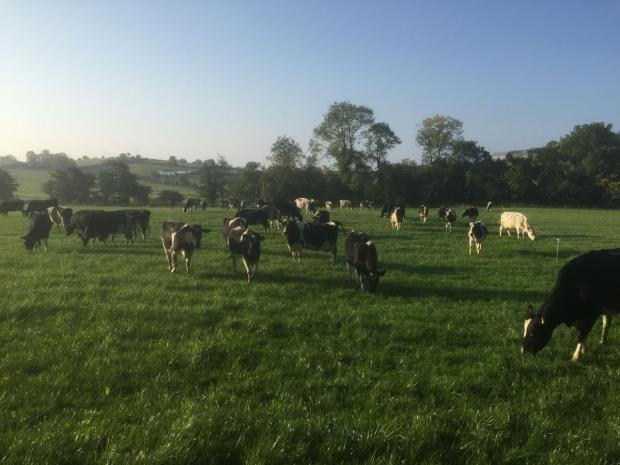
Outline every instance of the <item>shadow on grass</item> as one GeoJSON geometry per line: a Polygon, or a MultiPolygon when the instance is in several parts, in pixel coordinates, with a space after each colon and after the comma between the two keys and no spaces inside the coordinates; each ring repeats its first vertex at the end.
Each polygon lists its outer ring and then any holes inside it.
{"type": "MultiPolygon", "coordinates": [[[[519,250],[519,255],[531,257],[545,257],[549,259],[555,259],[556,253],[555,249],[550,251],[530,250],[525,249],[520,251],[519,250]]],[[[574,257],[580,254],[579,252],[571,249],[570,250],[566,249],[563,250],[561,249],[558,254],[558,259],[562,259],[574,257]]]]}

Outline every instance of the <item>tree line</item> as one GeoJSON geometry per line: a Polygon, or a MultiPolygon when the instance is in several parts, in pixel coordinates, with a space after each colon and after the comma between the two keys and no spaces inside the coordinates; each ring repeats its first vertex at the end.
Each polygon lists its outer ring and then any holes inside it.
{"type": "MultiPolygon", "coordinates": [[[[620,133],[614,132],[611,124],[597,122],[579,125],[558,141],[552,141],[525,154],[515,154],[493,159],[486,149],[476,141],[463,138],[463,122],[450,116],[437,115],[424,119],[417,129],[416,140],[423,152],[421,163],[406,159],[394,163],[388,160],[388,154],[402,142],[386,122],[376,121],[372,108],[347,102],[334,102],[316,128],[305,152],[297,141],[284,135],[275,140],[267,157],[268,165],[250,161],[241,169],[232,167],[224,157],[191,163],[197,170],[196,192],[213,206],[230,197],[245,199],[263,198],[273,202],[286,201],[302,196],[325,200],[350,199],[355,201],[369,199],[378,202],[390,200],[413,204],[427,203],[433,205],[463,203],[481,205],[490,200],[499,203],[521,203],[560,206],[617,206],[620,202],[620,133]]],[[[137,178],[129,169],[127,156],[107,160],[97,175],[86,174],[65,154],[35,154],[29,151],[28,162],[31,166],[64,165],[51,171],[51,178],[43,187],[44,192],[64,203],[145,204],[151,201],[162,204],[181,197],[180,193],[170,190],[161,192],[155,200],[150,198],[150,187],[139,184],[137,178]]],[[[18,187],[7,172],[0,169],[0,199],[11,198],[18,187]]],[[[187,162],[171,157],[169,163],[187,162]]]]}

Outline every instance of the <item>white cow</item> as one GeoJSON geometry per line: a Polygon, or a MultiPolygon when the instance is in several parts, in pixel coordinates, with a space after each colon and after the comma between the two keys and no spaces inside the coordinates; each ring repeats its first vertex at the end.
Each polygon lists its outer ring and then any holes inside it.
{"type": "Polygon", "coordinates": [[[308,215],[312,215],[313,213],[310,208],[314,206],[314,199],[302,198],[296,198],[295,200],[295,204],[299,210],[304,210],[308,215]]]}
{"type": "Polygon", "coordinates": [[[354,207],[352,207],[352,202],[349,200],[339,200],[340,209],[341,208],[346,208],[350,209],[354,207]]]}
{"type": "Polygon", "coordinates": [[[325,202],[325,207],[327,210],[331,210],[333,207],[333,206],[332,202],[328,200],[328,201],[325,202]]]}
{"type": "Polygon", "coordinates": [[[516,229],[518,239],[526,233],[531,240],[535,240],[535,231],[529,226],[527,217],[521,213],[517,212],[502,212],[500,219],[499,237],[505,229],[510,237],[510,229],[516,229]]]}

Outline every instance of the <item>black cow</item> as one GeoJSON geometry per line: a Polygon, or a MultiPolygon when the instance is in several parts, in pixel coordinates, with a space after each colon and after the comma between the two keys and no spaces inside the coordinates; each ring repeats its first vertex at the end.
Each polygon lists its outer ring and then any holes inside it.
{"type": "Polygon", "coordinates": [[[470,222],[475,221],[476,221],[477,217],[478,217],[479,213],[478,209],[475,207],[469,207],[464,210],[464,211],[462,215],[463,218],[468,217],[470,222]]]}
{"type": "Polygon", "coordinates": [[[344,232],[343,225],[339,222],[331,222],[322,224],[297,221],[288,221],[282,233],[287,239],[287,245],[292,255],[293,261],[300,262],[303,249],[308,248],[317,250],[321,249],[329,252],[332,263],[335,263],[337,248],[337,241],[339,228],[344,232]]]}
{"type": "Polygon", "coordinates": [[[90,240],[98,239],[102,242],[107,245],[107,240],[110,235],[118,234],[122,234],[125,240],[126,245],[133,241],[133,224],[132,215],[123,210],[120,211],[97,211],[85,216],[84,223],[84,228],[81,237],[83,245],[86,246],[90,240]]]}
{"type": "Polygon", "coordinates": [[[129,215],[133,235],[136,236],[139,232],[144,242],[147,233],[151,231],[150,230],[150,220],[151,212],[148,210],[141,210],[130,209],[126,210],[122,210],[129,215]]]}
{"type": "Polygon", "coordinates": [[[44,244],[44,250],[47,251],[48,239],[52,227],[52,223],[47,212],[43,213],[35,213],[31,216],[29,224],[29,231],[26,236],[23,236],[22,239],[27,250],[32,250],[35,246],[39,248],[42,240],[44,244]]]}
{"type": "Polygon", "coordinates": [[[58,207],[58,200],[54,198],[51,199],[41,200],[31,200],[28,204],[24,212],[25,215],[30,215],[36,213],[41,213],[46,212],[49,207],[58,207]]]}
{"type": "Polygon", "coordinates": [[[548,344],[556,327],[563,323],[576,328],[578,332],[577,346],[572,358],[573,362],[577,362],[584,351],[586,338],[599,316],[603,315],[603,326],[600,344],[605,342],[613,315],[620,311],[620,294],[617,289],[620,278],[620,248],[616,249],[594,250],[575,257],[563,266],[559,272],[554,288],[537,312],[529,304],[525,317],[522,352],[536,353],[548,344]]]}
{"type": "Polygon", "coordinates": [[[243,209],[236,212],[235,217],[239,217],[245,220],[246,225],[255,225],[257,224],[262,226],[265,232],[270,232],[270,226],[267,212],[263,209],[253,209],[249,208],[247,209],[243,209]]]}
{"type": "Polygon", "coordinates": [[[79,210],[73,214],[68,225],[65,223],[65,231],[67,235],[71,235],[75,231],[78,236],[81,237],[83,233],[87,223],[88,218],[93,214],[97,212],[103,210],[79,210]]]}
{"type": "Polygon", "coordinates": [[[344,253],[350,279],[351,277],[351,268],[353,268],[359,281],[361,290],[367,290],[374,293],[379,281],[379,278],[385,274],[387,270],[377,270],[377,253],[375,245],[365,233],[355,231],[351,231],[346,237],[344,247],[344,253]]]}
{"type": "Polygon", "coordinates": [[[202,228],[199,224],[190,225],[181,221],[171,220],[163,222],[160,235],[170,272],[173,273],[177,270],[177,257],[179,253],[184,257],[186,273],[190,273],[191,258],[195,249],[200,249],[202,234],[209,232],[209,229],[202,228]]]}
{"type": "Polygon", "coordinates": [[[276,203],[275,206],[281,213],[281,217],[289,219],[295,219],[301,221],[304,219],[299,208],[295,204],[294,202],[282,202],[280,203],[276,203]]]}
{"type": "Polygon", "coordinates": [[[270,205],[263,205],[261,208],[265,211],[270,228],[275,226],[279,231],[280,225],[282,220],[282,216],[280,211],[277,207],[270,205]]]}
{"type": "Polygon", "coordinates": [[[329,211],[325,210],[321,210],[316,212],[313,216],[313,220],[316,222],[321,223],[327,223],[331,220],[330,219],[329,211]]]}
{"type": "Polygon", "coordinates": [[[445,219],[446,213],[448,209],[448,208],[444,206],[440,206],[438,209],[437,214],[438,212],[438,217],[442,219],[445,219]]]}
{"type": "Polygon", "coordinates": [[[384,203],[380,211],[380,217],[382,217],[389,218],[389,217],[394,209],[394,203],[392,202],[388,202],[384,203]]]}
{"type": "Polygon", "coordinates": [[[457,215],[455,211],[451,209],[448,208],[445,212],[444,216],[445,224],[446,231],[451,232],[452,232],[452,230],[453,226],[457,219],[457,215]]]}
{"type": "Polygon", "coordinates": [[[4,216],[8,216],[8,211],[18,211],[23,213],[24,207],[24,201],[20,199],[15,199],[7,201],[0,204],[0,215],[4,216]]]}
{"type": "Polygon", "coordinates": [[[480,221],[470,222],[468,234],[469,242],[469,250],[468,254],[471,255],[472,246],[475,242],[476,250],[477,254],[480,255],[482,247],[482,242],[486,237],[488,233],[488,229],[484,223],[480,221]]]}
{"type": "Polygon", "coordinates": [[[229,230],[226,238],[229,249],[233,265],[233,270],[236,271],[236,261],[238,257],[241,257],[246,273],[248,284],[255,277],[258,267],[261,250],[261,242],[264,238],[259,234],[242,226],[237,226],[229,230]]]}
{"type": "Polygon", "coordinates": [[[223,220],[222,231],[224,239],[227,240],[228,236],[230,230],[236,227],[248,227],[244,219],[239,217],[235,217],[233,218],[224,218],[223,220]]]}

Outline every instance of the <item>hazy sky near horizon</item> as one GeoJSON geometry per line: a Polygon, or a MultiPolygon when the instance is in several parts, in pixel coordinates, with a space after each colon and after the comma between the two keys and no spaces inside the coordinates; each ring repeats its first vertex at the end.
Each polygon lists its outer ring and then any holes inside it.
{"type": "Polygon", "coordinates": [[[0,0],[0,155],[11,154],[23,158],[27,150],[64,152],[73,157],[111,155],[127,151],[155,158],[179,157],[207,159],[221,153],[234,165],[264,160],[274,140],[282,134],[295,138],[305,150],[311,135],[332,102],[345,100],[373,108],[377,121],[387,121],[404,143],[391,153],[390,159],[419,158],[421,150],[415,143],[416,126],[426,117],[441,113],[463,120],[465,138],[476,140],[491,152],[538,146],[568,133],[577,124],[595,121],[611,122],[620,131],[620,1],[361,1],[120,1],[38,1],[0,0]]]}

